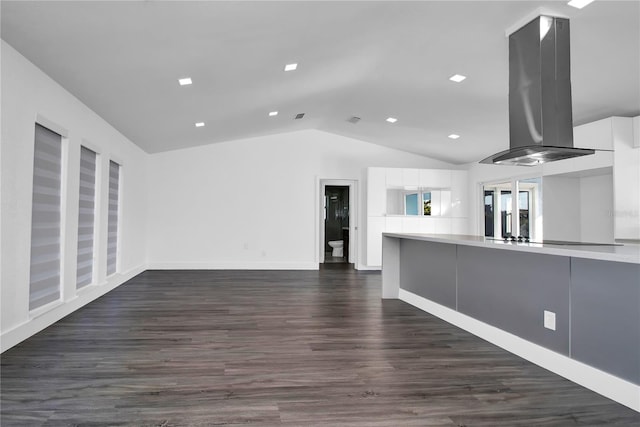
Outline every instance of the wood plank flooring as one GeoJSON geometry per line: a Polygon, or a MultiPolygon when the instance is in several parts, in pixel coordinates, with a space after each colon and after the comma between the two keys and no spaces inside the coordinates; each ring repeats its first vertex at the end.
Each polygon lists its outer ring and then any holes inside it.
{"type": "Polygon", "coordinates": [[[640,426],[639,414],[523,360],[398,300],[380,300],[380,273],[355,271],[338,264],[315,271],[148,271],[1,355],[1,423],[2,427],[48,425],[117,426],[202,426],[225,425],[297,426],[640,426]]]}

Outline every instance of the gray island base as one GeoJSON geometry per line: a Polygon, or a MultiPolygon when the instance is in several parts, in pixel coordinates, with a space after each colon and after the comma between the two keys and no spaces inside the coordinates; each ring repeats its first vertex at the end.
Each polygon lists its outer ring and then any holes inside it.
{"type": "Polygon", "coordinates": [[[525,244],[506,243],[477,236],[383,233],[382,297],[400,299],[564,377],[640,412],[640,246],[631,244],[616,246],[525,244]]]}

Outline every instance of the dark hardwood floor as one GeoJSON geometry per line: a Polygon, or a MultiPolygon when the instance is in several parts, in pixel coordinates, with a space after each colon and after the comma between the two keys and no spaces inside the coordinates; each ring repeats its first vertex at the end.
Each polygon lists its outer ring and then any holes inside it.
{"type": "Polygon", "coordinates": [[[355,271],[343,264],[326,265],[319,271],[148,271],[1,355],[1,425],[164,426],[258,425],[289,426],[566,426],[640,426],[640,414],[574,384],[402,302],[380,299],[380,273],[355,271]]]}

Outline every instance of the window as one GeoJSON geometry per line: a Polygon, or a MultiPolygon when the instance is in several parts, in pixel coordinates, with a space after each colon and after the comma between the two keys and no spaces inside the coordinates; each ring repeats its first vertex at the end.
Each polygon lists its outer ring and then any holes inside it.
{"type": "Polygon", "coordinates": [[[31,310],[60,299],[61,243],[61,203],[62,181],[61,177],[62,167],[62,136],[40,125],[35,124],[35,133],[32,210],[30,273],[29,292],[29,309],[31,310]]]}
{"type": "Polygon", "coordinates": [[[96,202],[96,162],[97,156],[95,152],[81,146],[80,167],[79,194],[79,205],[77,259],[77,277],[76,286],[78,289],[92,283],[93,279],[94,261],[94,233],[96,202]]]}
{"type": "Polygon", "coordinates": [[[431,192],[420,192],[416,193],[405,193],[405,215],[415,215],[432,216],[432,197],[431,192]]]}
{"type": "Polygon", "coordinates": [[[538,241],[542,240],[541,183],[541,178],[533,178],[505,182],[486,184],[483,187],[484,211],[484,237],[508,237],[515,236],[538,241]],[[511,196],[516,193],[513,189],[517,189],[518,198],[511,196]],[[500,234],[496,235],[497,230],[500,234]]]}
{"type": "Polygon", "coordinates": [[[512,236],[512,223],[513,219],[512,214],[512,198],[510,190],[500,190],[500,201],[501,233],[501,237],[512,236]]]}
{"type": "Polygon", "coordinates": [[[484,209],[485,231],[484,235],[487,237],[491,237],[494,236],[494,214],[495,196],[495,192],[490,190],[484,189],[484,209]]]}
{"type": "Polygon", "coordinates": [[[405,195],[405,215],[419,215],[419,208],[418,193],[410,193],[405,195]]]}
{"type": "Polygon", "coordinates": [[[518,199],[518,210],[519,234],[523,237],[542,241],[543,237],[542,210],[541,190],[542,186],[541,178],[534,178],[530,179],[525,179],[517,181],[519,198],[518,199]]]}
{"type": "Polygon", "coordinates": [[[119,196],[119,187],[120,165],[114,161],[110,161],[109,168],[109,181],[108,204],[108,227],[107,250],[107,275],[111,275],[117,271],[118,239],[118,218],[119,196]]]}
{"type": "Polygon", "coordinates": [[[450,189],[423,188],[395,188],[387,189],[387,215],[422,216],[450,216],[452,204],[452,193],[450,189]]]}
{"type": "Polygon", "coordinates": [[[519,226],[520,228],[519,235],[529,239],[530,236],[530,226],[529,222],[530,206],[530,191],[524,191],[520,190],[519,193],[518,207],[519,213],[519,226]]]}
{"type": "Polygon", "coordinates": [[[428,216],[432,215],[431,214],[431,193],[429,192],[424,192],[423,194],[422,192],[423,208],[423,215],[428,216]]]}

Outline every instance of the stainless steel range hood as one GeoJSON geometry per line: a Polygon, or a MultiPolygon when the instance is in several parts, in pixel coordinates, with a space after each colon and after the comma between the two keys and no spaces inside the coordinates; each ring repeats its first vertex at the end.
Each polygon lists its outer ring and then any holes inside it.
{"type": "Polygon", "coordinates": [[[509,36],[509,114],[510,148],[485,159],[479,163],[510,165],[532,166],[548,162],[585,155],[594,154],[595,150],[573,148],[573,129],[571,96],[569,20],[564,18],[540,16],[509,36]]]}

